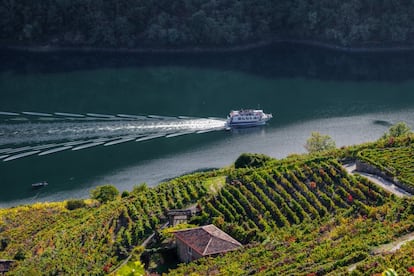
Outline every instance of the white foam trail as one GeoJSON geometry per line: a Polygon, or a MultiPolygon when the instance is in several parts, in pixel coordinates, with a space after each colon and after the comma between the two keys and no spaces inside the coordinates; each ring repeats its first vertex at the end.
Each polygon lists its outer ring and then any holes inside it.
{"type": "Polygon", "coordinates": [[[163,137],[167,135],[166,133],[162,133],[164,134],[159,134],[146,136],[141,138],[136,139],[136,142],[144,141],[153,139],[163,137]]]}
{"type": "Polygon", "coordinates": [[[106,118],[110,119],[111,118],[115,118],[115,116],[111,115],[103,114],[91,113],[87,113],[86,115],[91,117],[106,118]]]}
{"type": "Polygon", "coordinates": [[[21,115],[20,114],[12,112],[4,112],[0,111],[0,115],[15,116],[21,115]]]}
{"type": "Polygon", "coordinates": [[[38,154],[40,156],[46,155],[54,153],[59,152],[70,149],[74,146],[63,146],[65,147],[61,147],[45,151],[38,154]]]}
{"type": "Polygon", "coordinates": [[[104,142],[95,142],[93,143],[87,144],[76,147],[71,150],[75,151],[88,148],[104,144],[104,142]]]}
{"type": "Polygon", "coordinates": [[[22,114],[36,116],[43,116],[50,117],[54,115],[48,113],[34,112],[22,112],[22,114]]]}
{"type": "Polygon", "coordinates": [[[169,134],[164,137],[169,138],[176,137],[178,136],[190,134],[195,132],[193,131],[189,131],[187,132],[182,132],[169,134]]]}
{"type": "Polygon", "coordinates": [[[49,117],[40,117],[42,118],[38,118],[38,120],[43,121],[54,121],[63,120],[63,118],[49,117]]]}
{"type": "Polygon", "coordinates": [[[125,118],[130,119],[147,119],[147,117],[146,116],[134,115],[121,114],[117,114],[117,117],[125,118]]]}
{"type": "Polygon", "coordinates": [[[9,156],[10,155],[2,155],[1,154],[0,159],[3,159],[9,156]]]}
{"type": "Polygon", "coordinates": [[[26,147],[16,148],[11,150],[5,153],[9,154],[14,153],[15,153],[23,151],[29,150],[32,148],[29,146],[24,146],[26,147]]]}
{"type": "Polygon", "coordinates": [[[223,130],[224,128],[224,127],[222,128],[218,128],[212,129],[202,130],[196,131],[197,134],[201,134],[215,131],[223,130]]]}
{"type": "Polygon", "coordinates": [[[100,138],[96,139],[90,140],[90,142],[107,142],[118,138],[100,138]]]}
{"type": "Polygon", "coordinates": [[[5,149],[0,149],[0,153],[6,153],[10,151],[11,150],[13,149],[11,148],[3,148],[5,149]]]}
{"type": "Polygon", "coordinates": [[[83,141],[77,141],[69,142],[62,144],[65,146],[73,146],[81,144],[84,144],[90,142],[90,140],[87,140],[83,141]]]}
{"type": "Polygon", "coordinates": [[[109,146],[122,143],[134,140],[137,138],[135,137],[131,137],[133,138],[124,138],[117,140],[105,143],[104,146],[109,146]]]}
{"type": "Polygon", "coordinates": [[[58,146],[62,145],[60,144],[47,144],[45,145],[41,145],[33,147],[30,149],[37,150],[42,150],[58,146]]]}
{"type": "Polygon", "coordinates": [[[171,119],[175,119],[175,117],[168,116],[154,115],[149,115],[146,117],[156,119],[162,119],[160,120],[164,119],[168,119],[167,120],[171,119]]]}
{"type": "Polygon", "coordinates": [[[15,155],[9,157],[3,160],[5,162],[21,158],[36,154],[40,152],[40,150],[35,150],[37,151],[33,151],[22,153],[15,155]]]}
{"type": "Polygon", "coordinates": [[[85,116],[81,114],[68,113],[56,112],[53,114],[60,116],[70,117],[79,118],[84,118],[85,116]]]}
{"type": "Polygon", "coordinates": [[[22,117],[16,117],[18,118],[13,118],[9,120],[18,121],[28,121],[28,118],[22,117]]]}

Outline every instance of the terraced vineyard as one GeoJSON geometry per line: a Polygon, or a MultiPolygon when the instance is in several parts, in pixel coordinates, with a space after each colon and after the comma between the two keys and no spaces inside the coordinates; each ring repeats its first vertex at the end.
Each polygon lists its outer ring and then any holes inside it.
{"type": "Polygon", "coordinates": [[[321,162],[306,162],[300,166],[296,165],[291,169],[282,169],[273,167],[253,170],[249,171],[237,170],[229,176],[227,185],[222,188],[218,194],[209,200],[203,202],[204,210],[202,217],[207,222],[212,222],[221,227],[243,243],[247,243],[253,239],[258,240],[264,240],[267,232],[273,229],[302,223],[304,221],[314,221],[339,212],[345,210],[349,213],[356,213],[362,215],[368,215],[371,206],[379,206],[385,203],[391,195],[363,178],[356,178],[347,174],[336,160],[328,160],[321,162]]]}
{"type": "MultiPolygon", "coordinates": [[[[154,188],[139,186],[114,201],[100,205],[89,200],[86,207],[68,211],[64,203],[38,204],[0,210],[0,259],[16,259],[16,264],[10,275],[37,275],[46,274],[81,275],[85,274],[100,275],[114,271],[133,249],[166,221],[165,210],[181,208],[198,203],[204,211],[191,222],[198,225],[213,223],[244,244],[243,249],[215,258],[205,258],[170,271],[171,275],[253,275],[344,275],[350,270],[356,275],[380,273],[390,266],[403,276],[414,267],[412,261],[413,241],[391,256],[371,254],[376,247],[394,241],[400,236],[411,235],[414,231],[414,198],[397,198],[362,177],[347,174],[337,160],[327,155],[292,156],[283,160],[268,160],[256,168],[224,169],[219,171],[205,172],[177,178],[154,188]]],[[[360,155],[409,182],[413,176],[413,152],[412,137],[405,137],[391,143],[382,141],[328,153],[343,158],[354,158],[360,155]]]]}
{"type": "Polygon", "coordinates": [[[402,182],[413,187],[414,189],[414,144],[405,146],[386,148],[366,149],[360,152],[359,153],[358,157],[362,160],[371,164],[390,175],[395,176],[402,182]]]}
{"type": "Polygon", "coordinates": [[[414,265],[412,261],[412,253],[414,249],[414,242],[407,244],[395,259],[391,256],[372,256],[370,251],[377,246],[388,242],[405,233],[414,231],[412,223],[414,216],[414,201],[407,199],[401,200],[395,201],[390,201],[380,206],[372,207],[368,215],[350,214],[346,215],[328,216],[323,219],[275,229],[267,233],[265,242],[249,244],[242,249],[216,258],[205,258],[189,264],[182,265],[177,269],[170,271],[169,275],[324,275],[348,275],[350,269],[355,265],[353,275],[373,275],[381,272],[388,268],[394,268],[401,275],[409,275],[408,269],[414,265]],[[404,205],[408,208],[400,208],[404,205]]]}
{"type": "Polygon", "coordinates": [[[215,178],[214,172],[182,177],[160,185],[155,188],[140,187],[129,196],[100,206],[78,209],[70,211],[64,208],[64,204],[44,204],[0,210],[0,237],[1,243],[0,258],[9,259],[17,258],[21,259],[12,273],[19,275],[40,275],[45,272],[49,274],[96,275],[111,271],[120,261],[128,256],[130,250],[141,242],[156,228],[163,222],[165,210],[173,208],[180,208],[196,201],[209,193],[209,187],[205,184],[215,178]]]}

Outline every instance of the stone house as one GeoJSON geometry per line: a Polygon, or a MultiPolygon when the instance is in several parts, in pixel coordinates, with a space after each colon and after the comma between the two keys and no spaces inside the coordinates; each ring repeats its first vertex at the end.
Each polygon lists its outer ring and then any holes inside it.
{"type": "Polygon", "coordinates": [[[178,256],[181,261],[187,263],[205,256],[213,256],[235,250],[241,247],[242,244],[212,224],[195,228],[181,230],[174,232],[176,240],[177,250],[178,256]]]}

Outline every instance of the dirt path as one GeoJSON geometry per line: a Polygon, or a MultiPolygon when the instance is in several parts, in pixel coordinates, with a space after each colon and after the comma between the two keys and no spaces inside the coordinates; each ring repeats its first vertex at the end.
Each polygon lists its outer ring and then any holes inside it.
{"type": "Polygon", "coordinates": [[[387,191],[392,193],[399,197],[403,197],[405,196],[409,197],[413,196],[413,195],[404,190],[397,186],[393,183],[379,176],[361,172],[356,171],[356,166],[354,161],[353,163],[347,164],[342,166],[347,170],[348,173],[353,174],[357,174],[362,176],[368,179],[372,182],[378,185],[387,191]]]}
{"type": "MultiPolygon", "coordinates": [[[[393,183],[379,176],[361,172],[356,171],[356,166],[355,162],[349,164],[343,165],[343,166],[349,174],[357,174],[362,176],[368,179],[377,185],[399,197],[405,197],[405,196],[409,197],[413,196],[413,195],[404,190],[397,186],[393,183]]],[[[410,241],[414,240],[414,232],[401,237],[394,241],[387,244],[384,244],[373,249],[371,252],[372,255],[377,255],[382,254],[393,253],[400,249],[402,245],[410,241]]],[[[357,265],[362,262],[357,263],[353,264],[348,267],[348,272],[351,272],[356,269],[357,265]]]]}
{"type": "Polygon", "coordinates": [[[382,254],[393,253],[397,251],[401,248],[401,246],[410,241],[414,240],[414,233],[410,233],[410,234],[405,235],[397,239],[396,241],[386,244],[380,246],[371,251],[372,254],[375,255],[382,254]]]}
{"type": "MultiPolygon", "coordinates": [[[[387,254],[394,253],[400,249],[403,245],[409,242],[414,240],[414,232],[411,233],[403,236],[394,241],[387,244],[384,244],[377,247],[372,250],[371,253],[373,255],[387,254]]],[[[356,268],[359,264],[363,262],[363,261],[353,264],[348,267],[348,272],[351,272],[356,269],[356,268]]]]}

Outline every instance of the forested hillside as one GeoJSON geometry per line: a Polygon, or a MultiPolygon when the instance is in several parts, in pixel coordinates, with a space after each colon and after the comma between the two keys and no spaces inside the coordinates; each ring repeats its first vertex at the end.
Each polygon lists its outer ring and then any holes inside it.
{"type": "Polygon", "coordinates": [[[414,6],[410,0],[370,0],[366,1],[348,0],[343,1],[335,0],[308,1],[304,0],[210,0],[206,1],[192,0],[127,0],[123,1],[55,0],[32,1],[28,0],[5,0],[0,2],[0,41],[5,45],[71,46],[125,48],[154,48],[225,47],[259,43],[263,41],[288,39],[297,40],[307,40],[345,46],[373,46],[378,47],[401,46],[409,46],[414,44],[414,6]]]}

